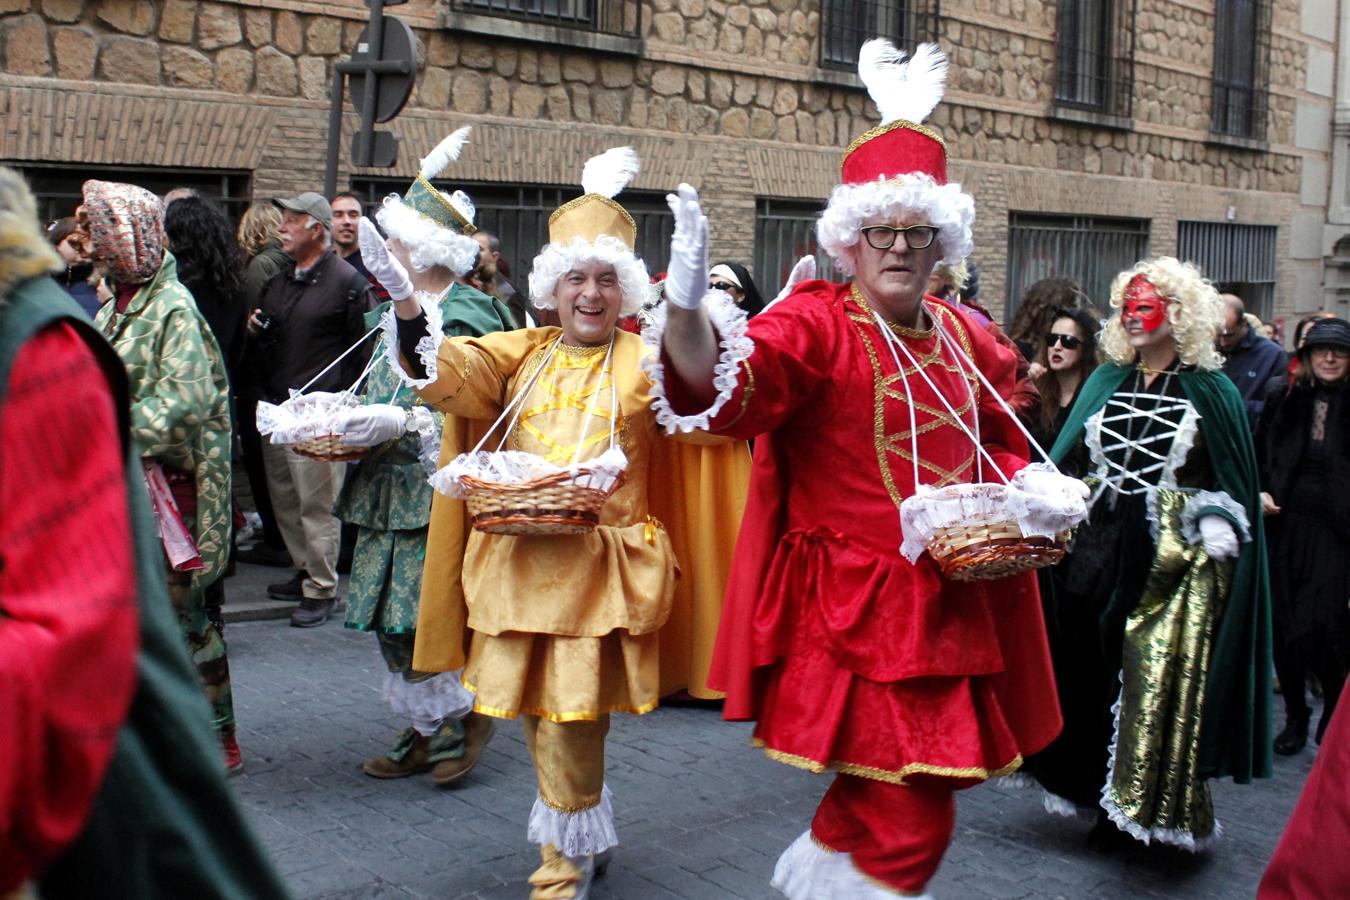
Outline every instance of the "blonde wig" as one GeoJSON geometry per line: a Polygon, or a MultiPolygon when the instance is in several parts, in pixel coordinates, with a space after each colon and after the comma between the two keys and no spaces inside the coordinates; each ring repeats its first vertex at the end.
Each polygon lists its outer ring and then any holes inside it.
{"type": "Polygon", "coordinates": [[[1114,314],[1109,317],[1103,330],[1101,341],[1104,352],[1111,360],[1124,365],[1133,364],[1137,356],[1136,350],[1130,345],[1119,314],[1125,289],[1135,275],[1144,274],[1160,294],[1172,301],[1166,312],[1181,364],[1207,370],[1221,369],[1222,358],[1213,345],[1222,322],[1223,306],[1216,288],[1202,276],[1197,266],[1169,257],[1160,257],[1140,262],[1114,279],[1111,290],[1110,305],[1114,314]]]}
{"type": "Polygon", "coordinates": [[[270,242],[278,239],[281,214],[275,205],[269,201],[260,201],[252,204],[241,218],[238,228],[237,237],[247,259],[252,259],[270,242]]]}

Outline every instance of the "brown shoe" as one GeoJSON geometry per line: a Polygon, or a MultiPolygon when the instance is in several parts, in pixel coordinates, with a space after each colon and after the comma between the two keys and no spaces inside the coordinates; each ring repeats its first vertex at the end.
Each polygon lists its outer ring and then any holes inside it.
{"type": "Polygon", "coordinates": [[[495,732],[495,725],[491,717],[475,712],[470,712],[463,721],[464,731],[464,753],[456,758],[445,759],[436,763],[431,772],[431,778],[436,785],[444,787],[454,783],[469,773],[476,765],[483,750],[495,732]]]}
{"type": "Polygon", "coordinates": [[[428,771],[433,767],[427,759],[427,749],[431,739],[421,735],[412,727],[401,732],[395,746],[388,754],[368,760],[362,766],[364,772],[369,776],[386,779],[400,778],[428,771]]]}

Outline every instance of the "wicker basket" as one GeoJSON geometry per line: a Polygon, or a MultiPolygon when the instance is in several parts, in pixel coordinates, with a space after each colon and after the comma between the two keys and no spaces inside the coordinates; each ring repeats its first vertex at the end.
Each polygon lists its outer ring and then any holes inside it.
{"type": "Polygon", "coordinates": [[[928,553],[938,565],[944,577],[957,581],[971,581],[994,580],[1055,564],[1064,557],[1067,534],[1063,534],[1054,539],[1042,537],[1025,537],[1015,522],[1001,522],[988,524],[960,526],[938,530],[927,547],[928,553]]]}
{"type": "Polygon", "coordinates": [[[622,472],[605,481],[605,488],[579,484],[572,472],[559,473],[517,484],[482,481],[466,475],[460,477],[474,528],[487,533],[515,535],[543,535],[582,534],[593,530],[599,522],[600,512],[609,498],[625,482],[622,472]]]}
{"type": "Polygon", "coordinates": [[[344,462],[362,459],[368,453],[368,448],[351,446],[343,443],[340,435],[328,434],[290,445],[292,449],[297,453],[316,460],[328,462],[344,462]]]}

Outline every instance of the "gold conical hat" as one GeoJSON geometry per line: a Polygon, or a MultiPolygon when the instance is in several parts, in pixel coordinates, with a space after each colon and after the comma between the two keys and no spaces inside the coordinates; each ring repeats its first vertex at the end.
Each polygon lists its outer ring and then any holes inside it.
{"type": "Polygon", "coordinates": [[[615,200],[596,193],[587,193],[564,204],[552,213],[549,219],[549,238],[552,243],[566,245],[575,237],[593,243],[602,235],[609,235],[618,239],[630,250],[635,248],[636,224],[632,216],[615,200]]]}

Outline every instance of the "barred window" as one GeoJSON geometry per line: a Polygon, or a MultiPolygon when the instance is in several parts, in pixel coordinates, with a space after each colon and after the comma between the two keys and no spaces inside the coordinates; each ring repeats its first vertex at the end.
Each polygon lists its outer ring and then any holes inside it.
{"type": "Polygon", "coordinates": [[[1268,99],[1268,74],[1271,38],[1271,0],[1215,0],[1215,46],[1212,103],[1211,130],[1217,134],[1261,140],[1265,140],[1268,99]]]}
{"type": "Polygon", "coordinates": [[[912,46],[923,41],[936,40],[939,0],[821,0],[821,63],[823,67],[856,70],[859,49],[866,40],[877,37],[888,38],[898,46],[912,46]]]}
{"type": "Polygon", "coordinates": [[[451,9],[462,12],[499,16],[565,27],[577,28],[609,34],[637,37],[640,33],[642,0],[450,0],[451,9]]]}
{"type": "Polygon", "coordinates": [[[1235,294],[1241,298],[1249,311],[1265,321],[1273,317],[1277,258],[1277,227],[1223,222],[1178,221],[1178,258],[1197,264],[1202,272],[1221,292],[1235,294]]]}
{"type": "Polygon", "coordinates": [[[815,224],[823,209],[821,202],[759,198],[756,202],[755,261],[753,277],[765,302],[774,298],[781,289],[797,260],[806,255],[814,255],[817,260],[817,273],[819,278],[834,279],[834,264],[816,242],[815,224]]]}
{"type": "Polygon", "coordinates": [[[1010,215],[1005,321],[1010,321],[1027,289],[1042,278],[1069,277],[1076,279],[1091,305],[1104,312],[1109,303],[1111,282],[1117,274],[1145,257],[1148,252],[1149,221],[1141,219],[1094,217],[1014,212],[1010,215]]]}
{"type": "Polygon", "coordinates": [[[251,201],[251,178],[248,172],[136,167],[45,164],[22,163],[16,166],[31,187],[37,201],[39,217],[44,221],[74,215],[75,208],[83,203],[81,187],[86,180],[95,179],[134,184],[161,196],[176,187],[190,188],[221,203],[230,219],[238,222],[251,201]]]}
{"type": "MultiPolygon", "coordinates": [[[[557,207],[579,195],[575,187],[460,182],[435,184],[444,191],[463,190],[473,199],[477,210],[476,225],[500,238],[502,256],[508,261],[511,283],[523,293],[527,293],[527,278],[535,257],[548,240],[548,218],[557,207]]],[[[668,265],[670,242],[674,225],[673,216],[661,192],[625,190],[619,199],[633,217],[637,227],[636,252],[654,276],[668,265]]],[[[390,193],[401,193],[407,189],[407,180],[378,177],[352,179],[351,186],[365,195],[372,210],[390,193]]]]}
{"type": "Polygon", "coordinates": [[[1056,103],[1126,117],[1131,114],[1132,104],[1135,0],[1058,0],[1056,103]]]}

